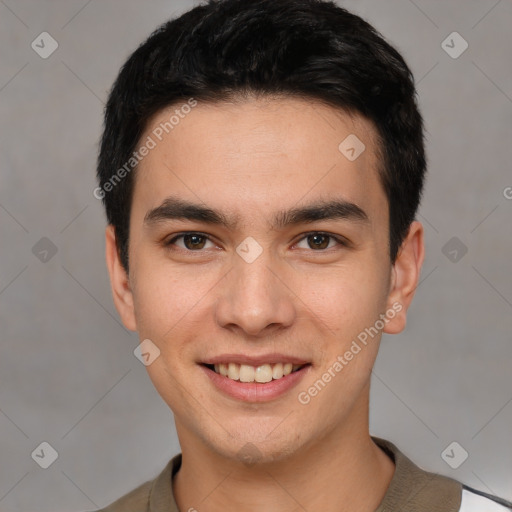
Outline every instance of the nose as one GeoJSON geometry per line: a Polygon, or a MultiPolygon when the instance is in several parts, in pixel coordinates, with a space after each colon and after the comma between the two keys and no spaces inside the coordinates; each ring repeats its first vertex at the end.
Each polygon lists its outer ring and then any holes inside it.
{"type": "Polygon", "coordinates": [[[255,337],[263,337],[267,336],[292,325],[296,316],[296,310],[293,299],[294,294],[286,284],[286,278],[283,273],[284,269],[272,256],[267,249],[256,260],[249,263],[237,254],[233,254],[233,266],[219,285],[218,291],[219,295],[216,304],[216,321],[221,327],[235,331],[240,335],[255,337]]]}

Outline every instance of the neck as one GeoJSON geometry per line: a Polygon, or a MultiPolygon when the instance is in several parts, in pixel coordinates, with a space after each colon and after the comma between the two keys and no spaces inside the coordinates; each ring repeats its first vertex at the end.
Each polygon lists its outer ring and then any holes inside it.
{"type": "Polygon", "coordinates": [[[222,457],[196,439],[189,439],[181,431],[180,441],[182,448],[182,466],[173,479],[174,494],[180,511],[216,512],[231,509],[249,512],[264,510],[271,512],[290,512],[300,510],[321,510],[325,512],[341,512],[357,510],[361,512],[374,512],[383,499],[394,473],[394,463],[371,439],[368,427],[368,409],[366,404],[365,423],[347,424],[333,430],[320,439],[314,440],[285,459],[264,464],[244,465],[240,461],[222,457]]]}

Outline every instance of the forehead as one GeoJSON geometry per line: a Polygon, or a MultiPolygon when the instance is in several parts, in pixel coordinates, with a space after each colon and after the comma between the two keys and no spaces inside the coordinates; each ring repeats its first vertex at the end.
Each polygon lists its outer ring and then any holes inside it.
{"type": "Polygon", "coordinates": [[[186,102],[176,104],[157,113],[150,121],[140,142],[152,140],[153,147],[138,165],[135,182],[134,202],[143,203],[146,211],[160,205],[169,195],[178,196],[222,210],[237,216],[268,213],[289,205],[334,197],[352,202],[377,215],[385,215],[386,201],[379,179],[377,135],[372,123],[361,116],[351,114],[315,101],[288,97],[255,99],[231,102],[207,103],[198,102],[191,108],[183,108],[186,102]]]}

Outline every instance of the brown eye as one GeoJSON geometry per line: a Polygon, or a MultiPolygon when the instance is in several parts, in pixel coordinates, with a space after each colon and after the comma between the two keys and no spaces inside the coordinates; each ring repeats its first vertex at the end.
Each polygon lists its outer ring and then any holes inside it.
{"type": "Polygon", "coordinates": [[[193,251],[198,251],[204,248],[206,243],[210,241],[208,237],[199,233],[183,233],[173,238],[166,243],[166,247],[171,247],[175,245],[180,248],[184,250],[193,251]],[[177,240],[182,240],[182,244],[177,244],[177,240]]]}
{"type": "Polygon", "coordinates": [[[341,246],[347,246],[343,239],[333,235],[327,233],[317,232],[313,232],[305,235],[301,240],[299,244],[306,240],[307,247],[299,247],[302,248],[311,249],[318,252],[328,249],[334,248],[336,245],[341,246]],[[334,244],[330,245],[332,241],[334,244]]]}
{"type": "Polygon", "coordinates": [[[331,237],[321,234],[312,234],[314,235],[309,235],[307,238],[309,243],[307,244],[313,249],[323,249],[327,248],[329,244],[329,240],[331,237]]]}
{"type": "Polygon", "coordinates": [[[189,235],[184,235],[183,240],[186,247],[191,250],[197,249],[201,249],[204,247],[206,239],[203,236],[195,234],[191,234],[189,235]]]}

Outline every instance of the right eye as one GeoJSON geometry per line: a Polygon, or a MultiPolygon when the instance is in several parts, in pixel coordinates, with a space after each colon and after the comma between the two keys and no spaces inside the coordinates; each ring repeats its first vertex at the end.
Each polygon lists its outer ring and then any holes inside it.
{"type": "Polygon", "coordinates": [[[164,244],[164,245],[174,251],[174,246],[176,246],[183,250],[196,252],[204,249],[205,243],[209,241],[213,246],[213,244],[208,236],[201,233],[193,232],[189,232],[185,233],[182,233],[175,236],[164,244]],[[181,246],[176,243],[178,240],[182,240],[182,244],[181,246]]]}

